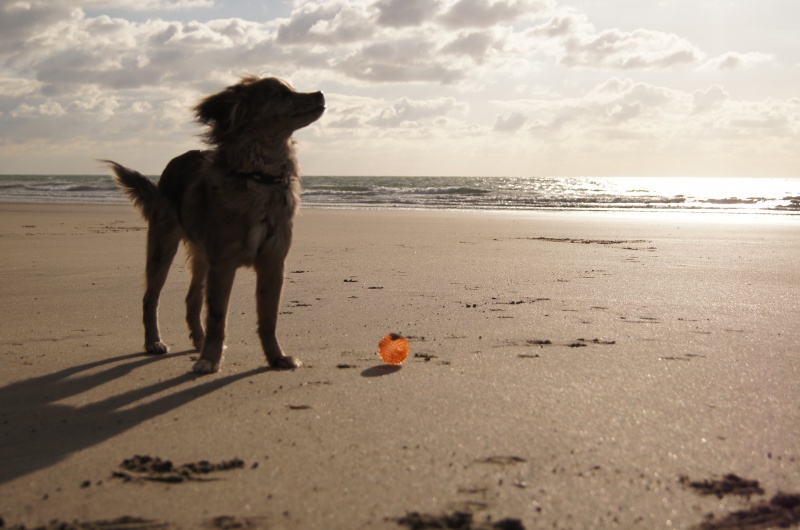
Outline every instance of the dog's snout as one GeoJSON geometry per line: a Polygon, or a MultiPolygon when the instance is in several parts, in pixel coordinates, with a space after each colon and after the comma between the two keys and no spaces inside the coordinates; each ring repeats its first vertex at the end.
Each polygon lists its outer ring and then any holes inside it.
{"type": "Polygon", "coordinates": [[[313,94],[317,97],[319,105],[323,107],[325,106],[326,102],[324,95],[322,91],[318,91],[313,94]]]}

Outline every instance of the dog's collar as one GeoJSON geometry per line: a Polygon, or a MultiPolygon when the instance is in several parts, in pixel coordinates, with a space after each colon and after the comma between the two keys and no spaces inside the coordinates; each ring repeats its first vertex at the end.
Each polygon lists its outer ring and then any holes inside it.
{"type": "Polygon", "coordinates": [[[257,171],[251,172],[237,171],[232,169],[228,171],[228,175],[233,177],[242,178],[253,180],[261,184],[270,185],[288,184],[289,180],[288,174],[284,171],[277,175],[274,175],[257,171]]]}

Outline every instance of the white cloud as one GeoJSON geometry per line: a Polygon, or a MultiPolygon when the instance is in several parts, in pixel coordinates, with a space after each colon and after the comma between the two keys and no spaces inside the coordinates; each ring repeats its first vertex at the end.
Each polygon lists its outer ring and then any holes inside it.
{"type": "Polygon", "coordinates": [[[457,64],[434,55],[436,44],[423,35],[415,35],[391,41],[373,43],[358,49],[339,63],[340,72],[357,79],[373,82],[407,82],[452,83],[465,77],[467,73],[457,64]]]}
{"type": "Polygon", "coordinates": [[[432,19],[435,14],[439,11],[440,6],[440,2],[435,0],[379,0],[375,5],[379,12],[377,19],[378,24],[395,28],[411,26],[418,26],[432,19]]]}
{"type": "Polygon", "coordinates": [[[71,8],[59,2],[34,1],[26,2],[13,2],[5,1],[0,6],[0,49],[0,53],[14,50],[20,47],[28,37],[41,29],[70,18],[71,8]]]}
{"type": "Polygon", "coordinates": [[[606,30],[594,35],[579,36],[568,39],[565,43],[565,52],[561,60],[563,64],[572,67],[585,67],[623,69],[645,69],[658,68],[662,69],[697,62],[700,58],[702,53],[686,40],[675,35],[655,31],[641,30],[626,32],[615,30],[606,30]]]}
{"type": "Polygon", "coordinates": [[[585,15],[571,11],[566,11],[555,15],[548,21],[528,29],[525,34],[531,42],[544,47],[559,56],[561,64],[573,68],[614,69],[625,70],[640,69],[665,69],[698,62],[703,56],[702,52],[686,39],[675,34],[643,29],[624,31],[617,29],[609,29],[598,31],[585,15]]]}
{"type": "Polygon", "coordinates": [[[29,97],[37,93],[41,88],[41,83],[34,80],[19,78],[14,78],[8,77],[6,78],[0,78],[0,97],[19,98],[29,97]]]}
{"type": "Polygon", "coordinates": [[[524,114],[517,112],[513,112],[507,117],[497,116],[493,129],[495,132],[515,132],[522,128],[527,120],[526,116],[524,114]]]}
{"type": "Polygon", "coordinates": [[[460,56],[467,56],[471,58],[478,64],[482,63],[491,50],[501,44],[501,37],[497,35],[497,32],[490,30],[477,31],[461,33],[453,40],[449,42],[441,48],[440,52],[460,56]]]}
{"type": "Polygon", "coordinates": [[[118,8],[124,6],[134,10],[148,10],[152,9],[159,10],[175,10],[182,9],[209,8],[214,5],[214,0],[147,0],[143,1],[139,0],[132,0],[127,2],[121,2],[117,1],[111,2],[97,2],[101,5],[110,5],[118,8]]]}
{"type": "Polygon", "coordinates": [[[729,115],[729,125],[739,134],[749,134],[753,133],[757,135],[770,134],[778,136],[787,135],[797,131],[797,121],[800,116],[796,108],[792,109],[782,102],[767,101],[758,103],[740,104],[735,107],[729,115]]]}
{"type": "Polygon", "coordinates": [[[456,0],[440,17],[441,22],[447,27],[456,29],[477,27],[484,28],[501,24],[508,24],[524,18],[542,13],[551,8],[551,2],[543,0],[456,0]]]}
{"type": "Polygon", "coordinates": [[[60,104],[51,100],[46,101],[46,102],[39,106],[39,112],[44,116],[62,116],[67,113],[60,104]]]}
{"type": "Polygon", "coordinates": [[[367,124],[379,127],[398,127],[408,123],[416,123],[434,120],[451,113],[464,114],[467,110],[467,105],[452,98],[444,98],[433,100],[414,101],[404,97],[390,106],[384,108],[375,116],[367,120],[367,124]]]}
{"type": "Polygon", "coordinates": [[[586,137],[599,135],[612,139],[619,136],[624,131],[624,138],[638,138],[661,134],[669,135],[676,119],[686,113],[686,105],[679,93],[665,88],[625,79],[612,78],[577,98],[536,101],[532,108],[534,117],[530,130],[536,134],[546,133],[566,138],[586,137]],[[663,130],[657,131],[660,126],[663,130]]]}
{"type": "Polygon", "coordinates": [[[589,23],[587,18],[588,17],[570,12],[555,15],[547,22],[534,27],[528,32],[532,35],[540,37],[553,38],[566,38],[575,35],[590,33],[594,31],[594,27],[589,23]]]}
{"type": "Polygon", "coordinates": [[[693,95],[694,109],[694,113],[700,113],[708,111],[716,107],[729,98],[729,93],[722,87],[718,85],[713,85],[704,91],[695,91],[693,95]]]}
{"type": "MultiPolygon", "coordinates": [[[[91,160],[117,151],[163,153],[165,159],[197,143],[190,109],[201,95],[216,91],[248,72],[288,77],[302,90],[324,89],[330,105],[323,119],[300,134],[346,166],[353,163],[342,154],[355,146],[374,152],[376,160],[400,149],[418,154],[421,168],[430,144],[442,148],[432,166],[449,174],[482,158],[496,165],[534,164],[551,149],[566,153],[615,153],[611,160],[625,160],[633,152],[667,153],[682,147],[723,153],[729,147],[770,138],[758,148],[800,151],[800,105],[787,81],[796,71],[797,53],[730,52],[711,57],[676,26],[663,24],[604,26],[577,9],[537,0],[298,0],[284,19],[182,18],[174,10],[211,7],[211,1],[37,1],[0,3],[0,125],[5,134],[0,146],[51,145],[91,160]],[[758,79],[729,73],[762,65],[758,79]],[[519,156],[495,159],[488,153],[508,153],[517,148],[519,156]],[[124,12],[139,8],[151,10],[127,18],[124,12]],[[116,17],[100,15],[107,6],[116,17]]],[[[733,40],[715,45],[714,53],[745,46],[733,40]]],[[[415,157],[403,155],[397,161],[408,169],[415,157]]],[[[219,0],[209,12],[220,16],[225,0],[219,0]]],[[[161,163],[152,155],[142,159],[147,163],[161,163]]],[[[672,7],[665,5],[654,11],[662,14],[672,7]]]]}
{"type": "Polygon", "coordinates": [[[33,106],[23,102],[20,106],[10,112],[11,116],[17,118],[28,116],[33,116],[37,114],[37,107],[33,106]]]}
{"type": "Polygon", "coordinates": [[[762,64],[774,63],[775,59],[774,55],[755,52],[743,53],[729,52],[719,56],[709,59],[701,65],[700,70],[715,71],[736,70],[750,68],[762,64]]]}
{"type": "Polygon", "coordinates": [[[277,33],[277,42],[283,44],[319,43],[328,44],[343,44],[367,39],[370,35],[374,34],[374,20],[367,7],[358,3],[336,1],[319,4],[309,2],[296,9],[289,20],[279,26],[277,33]]]}
{"type": "Polygon", "coordinates": [[[60,22],[83,18],[83,10],[91,8],[110,8],[117,9],[169,11],[183,9],[213,6],[214,2],[210,0],[51,0],[38,0],[16,1],[4,0],[0,5],[0,52],[15,49],[41,29],[49,27],[60,22]]]}
{"type": "Polygon", "coordinates": [[[89,8],[100,9],[104,8],[121,9],[126,9],[136,11],[170,11],[201,8],[211,8],[215,4],[214,0],[56,0],[52,3],[61,3],[83,8],[89,8]]]}
{"type": "MultiPolygon", "coordinates": [[[[514,106],[523,110],[529,115],[529,131],[536,138],[574,153],[589,152],[616,153],[616,156],[645,152],[654,160],[675,160],[669,157],[704,157],[711,153],[723,156],[751,147],[765,153],[788,153],[797,146],[800,135],[800,106],[790,100],[766,100],[756,101],[733,100],[725,89],[718,85],[691,93],[637,82],[631,79],[612,79],[573,99],[517,101],[514,106]]],[[[685,171],[695,171],[687,166],[685,171]]]]}

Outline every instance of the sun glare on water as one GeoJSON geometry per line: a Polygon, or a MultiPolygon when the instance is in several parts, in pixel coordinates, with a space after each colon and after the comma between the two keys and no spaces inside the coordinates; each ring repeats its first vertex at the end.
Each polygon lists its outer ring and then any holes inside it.
{"type": "Polygon", "coordinates": [[[742,209],[769,207],[769,202],[785,200],[791,189],[786,180],[778,179],[760,179],[701,177],[630,177],[609,179],[608,185],[616,191],[629,194],[650,193],[685,201],[701,207],[705,205],[709,207],[721,205],[737,206],[742,209]]]}

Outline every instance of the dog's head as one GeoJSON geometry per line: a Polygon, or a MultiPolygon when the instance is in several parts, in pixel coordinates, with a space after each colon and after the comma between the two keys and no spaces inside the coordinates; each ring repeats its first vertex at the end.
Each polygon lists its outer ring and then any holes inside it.
{"type": "Polygon", "coordinates": [[[210,127],[205,137],[212,145],[221,145],[228,141],[232,141],[244,134],[255,134],[273,140],[287,140],[293,132],[314,122],[322,115],[325,109],[325,99],[322,92],[302,93],[295,91],[288,83],[276,78],[260,78],[253,76],[243,77],[240,82],[202,100],[194,109],[198,121],[210,127]]]}

